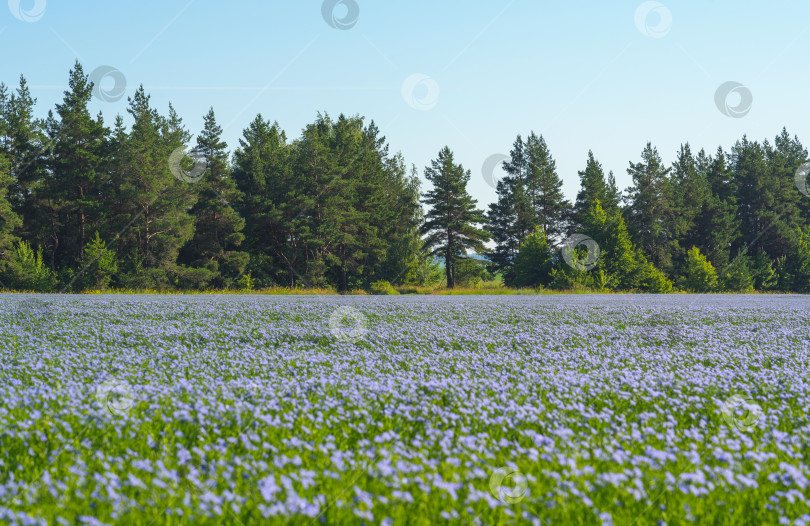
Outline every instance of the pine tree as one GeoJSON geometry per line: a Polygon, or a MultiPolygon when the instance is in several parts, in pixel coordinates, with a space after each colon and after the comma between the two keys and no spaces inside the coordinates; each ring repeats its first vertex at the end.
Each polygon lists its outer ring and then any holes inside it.
{"type": "Polygon", "coordinates": [[[582,218],[582,233],[595,241],[599,248],[599,259],[591,272],[595,273],[604,272],[605,277],[604,288],[611,288],[621,290],[628,290],[638,286],[637,279],[638,263],[635,250],[623,218],[618,210],[611,212],[604,211],[600,200],[596,198],[582,218]]]}
{"type": "Polygon", "coordinates": [[[25,77],[20,75],[19,86],[13,94],[7,97],[5,85],[0,90],[3,94],[0,99],[4,99],[2,148],[9,165],[9,173],[12,179],[8,197],[14,211],[22,221],[21,238],[41,246],[44,240],[41,232],[46,231],[47,226],[36,206],[35,193],[42,183],[46,169],[46,160],[50,153],[50,142],[43,132],[44,123],[34,117],[34,108],[36,101],[31,94],[25,77]]]}
{"type": "Polygon", "coordinates": [[[551,250],[548,244],[544,232],[539,227],[521,244],[519,252],[514,261],[513,268],[510,278],[506,283],[507,286],[520,288],[529,287],[548,286],[552,279],[551,274],[553,267],[553,259],[551,250]]]}
{"type": "Polygon", "coordinates": [[[9,164],[4,154],[0,151],[0,273],[2,272],[4,260],[7,260],[15,244],[18,240],[14,234],[15,230],[23,224],[13,209],[8,199],[8,190],[12,182],[9,164]]]}
{"type": "Polygon", "coordinates": [[[307,230],[305,224],[312,211],[302,199],[303,185],[296,184],[291,168],[291,149],[287,143],[285,134],[276,123],[269,123],[259,114],[243,132],[239,147],[234,154],[233,178],[242,197],[237,206],[240,214],[246,221],[244,246],[250,255],[250,272],[260,286],[267,286],[278,283],[287,283],[291,289],[295,286],[296,276],[306,271],[302,268],[295,269],[304,258],[304,241],[307,230]]]}
{"type": "Polygon", "coordinates": [[[502,179],[498,181],[496,189],[498,197],[496,202],[490,204],[487,216],[487,228],[495,242],[495,247],[490,256],[495,268],[507,274],[523,240],[534,228],[529,200],[526,192],[527,162],[524,150],[524,142],[519,134],[514,143],[509,160],[503,163],[503,168],[507,175],[502,179]]]}
{"type": "Polygon", "coordinates": [[[670,213],[671,203],[667,200],[666,180],[671,169],[665,168],[656,148],[648,142],[642,153],[642,162],[629,164],[628,173],[632,178],[634,186],[628,188],[627,226],[633,237],[634,242],[657,268],[669,268],[670,260],[667,248],[667,229],[666,220],[670,213]]]}
{"type": "Polygon", "coordinates": [[[775,137],[773,146],[765,141],[765,156],[771,181],[774,198],[774,215],[766,235],[765,246],[767,251],[778,256],[789,253],[796,230],[804,226],[806,214],[802,211],[803,204],[806,209],[806,196],[802,195],[797,188],[795,181],[795,175],[801,164],[807,160],[808,153],[797,137],[791,138],[784,127],[781,134],[775,137]]]}
{"type": "MultiPolygon", "coordinates": [[[[711,196],[711,190],[705,173],[700,171],[698,164],[698,159],[692,153],[689,143],[681,146],[673,165],[670,178],[665,186],[669,194],[666,198],[672,205],[669,211],[668,230],[671,236],[669,248],[670,259],[682,261],[689,247],[699,245],[702,233],[695,229],[706,202],[711,196]]],[[[699,156],[705,164],[705,152],[701,151],[699,156]]]]}
{"type": "Polygon", "coordinates": [[[168,288],[178,271],[176,263],[179,250],[193,236],[193,219],[188,212],[197,199],[194,185],[177,179],[171,172],[169,162],[172,152],[182,147],[190,136],[182,125],[182,121],[170,107],[169,117],[163,117],[150,106],[150,98],[141,86],[130,100],[128,111],[135,121],[126,140],[123,155],[122,171],[115,174],[112,183],[116,191],[116,199],[123,204],[121,214],[116,217],[114,228],[122,233],[119,253],[126,254],[126,277],[124,285],[139,288],[168,288]]]}
{"type": "Polygon", "coordinates": [[[54,267],[74,267],[84,252],[85,245],[89,240],[89,232],[95,231],[104,220],[105,205],[103,191],[106,186],[106,137],[108,133],[99,114],[95,119],[89,114],[88,105],[92,97],[93,85],[77,61],[70,73],[69,84],[70,90],[65,92],[62,103],[56,106],[58,120],[53,120],[49,131],[53,144],[53,153],[48,164],[49,170],[43,185],[37,193],[38,208],[50,217],[50,229],[49,259],[54,263],[54,267]]]}
{"type": "Polygon", "coordinates": [[[562,182],[556,171],[556,163],[552,157],[544,138],[532,132],[527,138],[524,153],[526,160],[527,175],[526,180],[526,190],[531,206],[532,226],[539,226],[543,231],[547,239],[558,239],[566,230],[570,205],[565,199],[562,190],[562,182]]]}
{"type": "Polygon", "coordinates": [[[181,260],[201,268],[207,268],[211,273],[211,284],[219,288],[230,286],[246,270],[249,254],[238,250],[244,239],[242,232],[245,222],[234,209],[232,205],[239,199],[236,185],[231,177],[226,144],[221,138],[222,130],[216,121],[213,107],[204,117],[204,129],[197,139],[196,151],[205,159],[205,171],[197,185],[199,189],[197,201],[190,212],[194,219],[194,236],[181,252],[181,260]]]}
{"type": "Polygon", "coordinates": [[[791,247],[787,255],[779,258],[777,266],[776,278],[779,290],[806,293],[810,292],[810,228],[796,229],[791,247]]]}
{"type": "Polygon", "coordinates": [[[476,201],[467,193],[467,185],[471,176],[469,170],[465,171],[461,164],[455,164],[453,154],[447,146],[440,151],[438,156],[425,171],[425,178],[433,184],[433,189],[424,194],[424,203],[432,207],[426,214],[426,221],[422,228],[422,232],[427,235],[425,246],[433,254],[444,258],[447,283],[447,287],[451,289],[455,287],[455,264],[471,249],[482,254],[485,250],[484,242],[489,240],[489,234],[475,226],[484,222],[483,211],[476,208],[476,201]]]}
{"type": "Polygon", "coordinates": [[[613,212],[618,208],[615,186],[615,178],[612,179],[613,189],[610,185],[610,181],[606,181],[601,164],[595,158],[593,152],[589,151],[585,169],[578,172],[580,180],[580,186],[574,206],[574,223],[581,229],[585,216],[596,201],[600,201],[600,206],[606,210],[613,212]]]}
{"type": "Polygon", "coordinates": [[[771,258],[776,258],[783,255],[774,251],[774,247],[767,239],[779,231],[775,224],[779,215],[775,212],[778,188],[778,183],[773,177],[766,160],[766,149],[757,142],[751,142],[744,136],[733,148],[731,162],[733,177],[737,190],[736,200],[740,222],[741,238],[734,245],[735,251],[746,247],[753,251],[766,250],[771,258]]]}

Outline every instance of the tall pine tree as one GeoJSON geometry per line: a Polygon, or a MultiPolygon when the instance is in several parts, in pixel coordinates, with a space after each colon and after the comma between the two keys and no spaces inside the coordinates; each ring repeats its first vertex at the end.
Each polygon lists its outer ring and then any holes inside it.
{"type": "Polygon", "coordinates": [[[455,271],[457,262],[466,255],[468,250],[474,250],[480,254],[485,251],[484,242],[488,241],[490,237],[488,233],[476,226],[484,222],[484,212],[476,208],[476,202],[466,190],[471,175],[469,170],[465,171],[462,165],[455,163],[453,153],[446,146],[425,170],[425,178],[432,183],[433,189],[424,194],[424,203],[430,206],[422,231],[426,236],[425,245],[431,254],[444,258],[447,287],[451,289],[455,286],[455,271]]]}
{"type": "Polygon", "coordinates": [[[208,269],[211,273],[211,285],[219,288],[231,286],[235,280],[245,271],[249,258],[248,253],[238,250],[244,239],[242,232],[246,222],[234,209],[232,203],[236,203],[239,197],[235,182],[231,178],[228,160],[227,145],[222,139],[222,128],[217,124],[213,107],[204,117],[204,129],[197,139],[196,151],[205,159],[206,167],[201,179],[196,185],[199,191],[197,201],[190,212],[194,219],[194,236],[181,252],[181,260],[197,267],[208,269]]]}

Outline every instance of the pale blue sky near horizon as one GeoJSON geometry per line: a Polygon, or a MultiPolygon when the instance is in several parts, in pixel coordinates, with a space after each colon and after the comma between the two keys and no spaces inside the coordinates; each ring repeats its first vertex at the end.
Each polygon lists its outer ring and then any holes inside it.
{"type": "MultiPolygon", "coordinates": [[[[771,139],[784,128],[810,146],[810,104],[806,103],[808,81],[807,56],[810,49],[810,3],[782,1],[675,0],[652,3],[630,0],[610,2],[541,2],[529,0],[493,0],[486,2],[392,2],[353,0],[360,13],[351,29],[333,29],[322,15],[323,0],[221,2],[209,0],[166,0],[129,4],[89,0],[75,4],[53,0],[11,0],[0,8],[1,81],[15,89],[20,73],[26,77],[38,102],[36,115],[44,117],[63,96],[69,70],[77,58],[88,74],[101,65],[117,69],[127,81],[124,97],[111,103],[94,98],[91,108],[111,124],[116,114],[126,115],[127,97],[142,83],[161,113],[171,101],[192,133],[199,133],[203,116],[212,105],[232,152],[243,130],[258,113],[280,124],[291,139],[320,112],[363,116],[376,122],[392,147],[421,171],[445,144],[472,173],[470,191],[483,208],[497,197],[482,175],[482,164],[492,154],[507,154],[517,134],[541,133],[549,144],[569,199],[575,198],[589,148],[608,171],[614,170],[621,190],[630,185],[627,163],[636,160],[647,141],[651,141],[669,164],[683,141],[713,153],[719,145],[727,149],[744,134],[756,140],[771,139]],[[739,82],[754,100],[744,117],[725,116],[715,103],[716,90],[727,81],[739,82]]],[[[333,10],[338,20],[351,14],[343,4],[333,10]]],[[[731,108],[739,105],[739,90],[726,99],[731,108]]],[[[101,87],[109,91],[114,80],[107,78],[101,87]]]]}

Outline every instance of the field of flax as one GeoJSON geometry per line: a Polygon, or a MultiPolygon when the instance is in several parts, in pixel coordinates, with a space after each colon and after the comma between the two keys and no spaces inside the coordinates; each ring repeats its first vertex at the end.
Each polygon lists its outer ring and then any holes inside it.
{"type": "Polygon", "coordinates": [[[37,296],[0,296],[0,521],[15,524],[237,524],[667,524],[810,524],[810,421],[810,299],[796,296],[509,296],[491,297],[37,296]]]}

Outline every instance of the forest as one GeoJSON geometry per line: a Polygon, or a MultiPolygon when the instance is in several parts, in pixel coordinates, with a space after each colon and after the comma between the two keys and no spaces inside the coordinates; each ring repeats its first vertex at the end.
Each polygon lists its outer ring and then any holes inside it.
{"type": "Polygon", "coordinates": [[[0,281],[5,290],[60,292],[119,290],[250,290],[277,287],[383,291],[406,287],[466,287],[497,280],[514,289],[535,289],[662,292],[810,292],[810,204],[806,184],[808,151],[784,128],[772,141],[741,138],[728,150],[696,151],[685,141],[669,167],[651,142],[627,168],[633,185],[622,191],[590,151],[583,159],[579,190],[573,202],[565,198],[553,156],[541,134],[516,135],[494,203],[480,206],[466,190],[473,172],[459,164],[448,146],[421,173],[431,188],[422,188],[419,170],[391,149],[375,123],[359,116],[318,114],[294,139],[260,113],[248,126],[231,152],[212,109],[204,116],[204,126],[195,139],[171,104],[164,114],[153,107],[143,86],[129,99],[129,127],[120,114],[109,124],[88,110],[94,88],[78,61],[69,73],[69,90],[44,119],[34,117],[36,101],[23,76],[15,89],[0,83],[0,281]]]}

